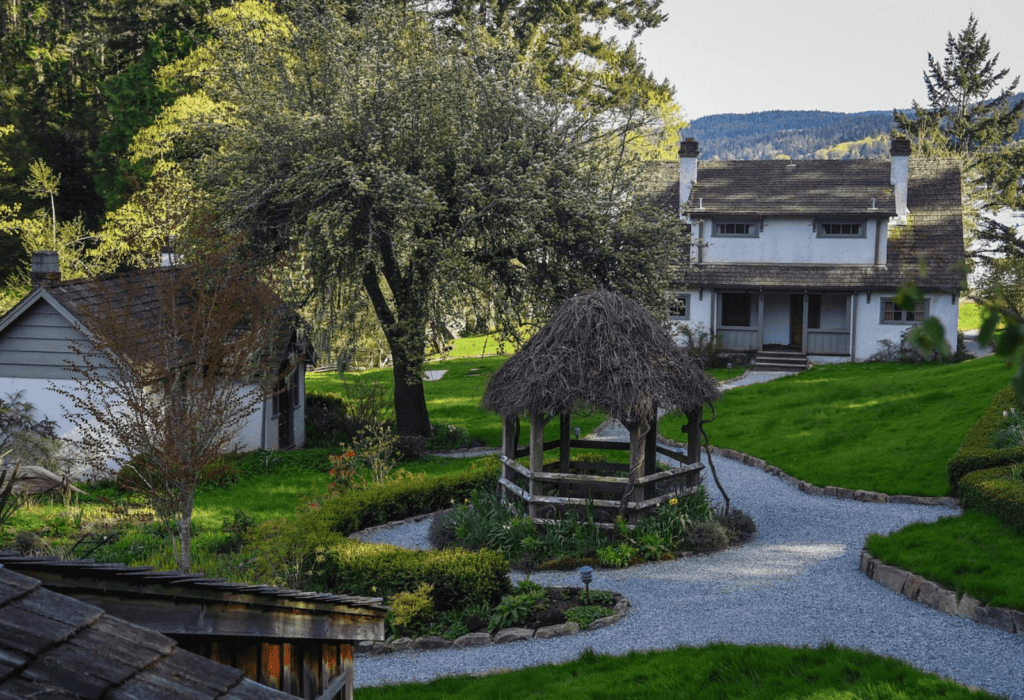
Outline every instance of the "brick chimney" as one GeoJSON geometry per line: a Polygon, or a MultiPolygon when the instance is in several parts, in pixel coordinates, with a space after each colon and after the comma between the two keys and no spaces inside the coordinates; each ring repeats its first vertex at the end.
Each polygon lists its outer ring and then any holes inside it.
{"type": "Polygon", "coordinates": [[[58,253],[54,251],[37,251],[32,253],[31,258],[30,280],[33,288],[42,287],[49,287],[61,281],[58,253]]]}
{"type": "Polygon", "coordinates": [[[682,138],[682,129],[680,129],[680,144],[679,149],[680,169],[679,180],[680,190],[679,209],[681,214],[685,211],[685,207],[697,178],[697,168],[699,153],[699,143],[691,137],[682,138]]]}
{"type": "Polygon", "coordinates": [[[890,182],[894,189],[896,211],[900,223],[905,223],[909,212],[907,204],[907,197],[909,174],[909,161],[911,153],[911,147],[909,139],[901,137],[891,139],[891,177],[890,182]]]}

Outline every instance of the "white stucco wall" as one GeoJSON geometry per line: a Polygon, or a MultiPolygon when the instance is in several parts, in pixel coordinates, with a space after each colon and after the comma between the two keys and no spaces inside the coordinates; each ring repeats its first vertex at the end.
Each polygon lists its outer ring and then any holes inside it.
{"type": "MultiPolygon", "coordinates": [[[[74,441],[79,435],[72,422],[65,416],[65,412],[74,412],[74,408],[70,401],[53,390],[60,389],[74,393],[78,392],[78,385],[72,380],[56,380],[0,377],[0,396],[6,396],[23,390],[22,400],[32,404],[35,409],[36,419],[46,418],[57,422],[57,436],[66,440],[74,441]]],[[[246,451],[261,447],[263,434],[261,422],[264,418],[264,412],[259,409],[246,419],[235,439],[239,450],[246,451]]],[[[106,461],[107,467],[114,471],[119,470],[118,455],[109,455],[106,461]]],[[[269,429],[265,435],[274,437],[269,447],[276,447],[276,423],[272,433],[269,429]]],[[[269,406],[266,412],[269,415],[269,406]]]]}
{"type": "MultiPolygon", "coordinates": [[[[866,293],[862,292],[857,294],[856,307],[856,348],[855,357],[856,361],[864,361],[881,349],[880,341],[885,339],[897,344],[903,332],[910,327],[910,324],[895,324],[881,323],[883,299],[893,297],[895,293],[884,293],[872,292],[869,304],[866,293]]],[[[949,293],[925,293],[925,298],[928,303],[928,316],[938,318],[946,332],[946,340],[955,346],[959,307],[949,293]]]]}
{"type": "MultiPolygon", "coordinates": [[[[866,223],[864,237],[840,238],[836,237],[818,238],[811,218],[793,219],[764,219],[762,230],[757,237],[744,237],[713,236],[714,221],[706,218],[703,223],[703,239],[706,245],[701,253],[701,262],[708,263],[738,262],[761,263],[848,264],[871,265],[886,258],[887,220],[871,220],[866,223]],[[876,233],[878,252],[876,259],[876,233]]],[[[694,223],[694,232],[698,233],[698,224],[694,223]]],[[[698,259],[695,247],[692,259],[698,259]]]]}

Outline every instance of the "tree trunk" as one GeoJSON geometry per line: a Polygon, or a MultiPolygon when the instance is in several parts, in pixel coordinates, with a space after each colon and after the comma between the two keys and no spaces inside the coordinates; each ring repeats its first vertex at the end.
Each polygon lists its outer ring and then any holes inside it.
{"type": "Polygon", "coordinates": [[[406,360],[395,353],[393,357],[394,401],[397,433],[405,435],[420,435],[424,437],[430,437],[432,433],[425,398],[423,383],[420,376],[422,361],[413,369],[406,360]]]}
{"type": "Polygon", "coordinates": [[[182,510],[178,523],[178,531],[180,546],[180,555],[178,563],[180,571],[185,573],[189,573],[191,568],[191,524],[193,509],[194,498],[186,498],[182,510]]]}

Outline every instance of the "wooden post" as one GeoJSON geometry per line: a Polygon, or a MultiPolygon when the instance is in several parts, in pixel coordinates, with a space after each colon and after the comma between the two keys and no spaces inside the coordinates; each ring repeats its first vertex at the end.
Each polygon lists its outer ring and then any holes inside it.
{"type": "MultiPolygon", "coordinates": [[[[559,458],[559,472],[568,474],[570,467],[571,449],[570,445],[571,435],[571,414],[567,412],[560,415],[560,435],[559,458]]],[[[559,496],[564,497],[568,497],[568,483],[563,483],[559,485],[559,496]]]]}
{"type": "Polygon", "coordinates": [[[807,332],[809,296],[805,289],[803,296],[802,322],[801,341],[801,352],[806,354],[807,350],[807,332]]]}
{"type": "MultiPolygon", "coordinates": [[[[507,416],[503,418],[502,447],[502,454],[512,460],[516,459],[517,440],[516,439],[518,416],[515,415],[511,416],[507,416]]],[[[501,476],[510,482],[514,482],[513,475],[509,469],[502,463],[501,470],[501,476]]],[[[498,488],[498,493],[505,502],[506,496],[505,490],[499,483],[498,488]]]]}
{"type": "MultiPolygon", "coordinates": [[[[644,464],[643,475],[648,476],[657,473],[657,465],[658,411],[658,407],[656,403],[653,406],[653,412],[649,422],[651,426],[647,434],[644,444],[644,464]]],[[[644,486],[643,493],[643,501],[655,497],[656,488],[654,483],[644,486]]]]}
{"type": "Polygon", "coordinates": [[[758,339],[757,348],[758,352],[763,351],[764,347],[764,328],[763,324],[764,314],[764,293],[759,291],[758,298],[758,339]]]}
{"type": "Polygon", "coordinates": [[[693,412],[686,413],[687,423],[687,464],[696,464],[700,462],[701,441],[700,426],[700,421],[702,417],[703,405],[701,408],[693,412]]]}
{"type": "MultiPolygon", "coordinates": [[[[531,415],[530,420],[530,468],[531,476],[529,486],[529,496],[542,495],[540,482],[535,481],[533,474],[544,472],[544,452],[543,448],[544,440],[543,430],[546,422],[542,415],[531,415]]],[[[529,517],[537,518],[537,506],[532,501],[529,505],[529,517]]]]}
{"type": "MultiPolygon", "coordinates": [[[[629,471],[629,479],[633,482],[643,474],[644,467],[645,439],[647,434],[640,434],[641,422],[629,428],[630,446],[629,471]]],[[[634,486],[633,491],[629,496],[629,502],[638,502],[643,500],[643,488],[634,486]]],[[[637,510],[631,510],[628,516],[630,524],[637,524],[637,510]]]]}

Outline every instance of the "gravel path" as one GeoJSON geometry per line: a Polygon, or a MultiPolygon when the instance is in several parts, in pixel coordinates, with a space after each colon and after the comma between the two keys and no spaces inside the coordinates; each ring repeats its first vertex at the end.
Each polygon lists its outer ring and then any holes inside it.
{"type": "MultiPolygon", "coordinates": [[[[721,553],[618,570],[595,570],[593,587],[623,592],[633,603],[633,611],[621,622],[609,628],[575,636],[463,650],[422,651],[356,658],[356,685],[361,686],[430,679],[442,676],[573,660],[585,647],[619,656],[631,650],[663,649],[721,640],[741,644],[820,645],[828,641],[906,660],[919,668],[1019,700],[1024,700],[1024,638],[945,614],[906,599],[865,577],[858,569],[860,550],[869,532],[891,532],[917,520],[930,521],[958,511],[935,507],[864,503],[808,495],[761,471],[726,458],[714,459],[733,504],[753,515],[759,532],[751,544],[721,553]]],[[[427,521],[375,533],[375,540],[410,546],[426,546],[427,521]]],[[[535,574],[530,578],[545,585],[578,585],[576,572],[535,574]]],[[[708,484],[714,497],[720,497],[712,482],[708,484]]]]}

